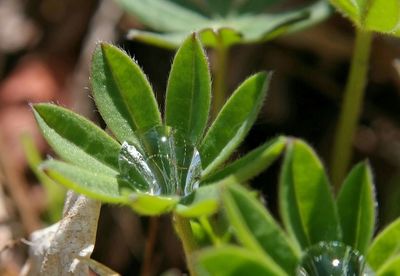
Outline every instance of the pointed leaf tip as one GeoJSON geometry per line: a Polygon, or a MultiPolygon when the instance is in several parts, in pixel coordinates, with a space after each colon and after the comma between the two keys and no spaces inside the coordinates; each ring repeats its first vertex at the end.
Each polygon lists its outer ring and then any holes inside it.
{"type": "Polygon", "coordinates": [[[245,137],[254,123],[260,110],[266,96],[268,86],[271,74],[265,72],[261,72],[247,78],[235,91],[225,104],[203,139],[199,149],[202,157],[202,164],[204,168],[204,175],[209,174],[217,169],[223,162],[227,160],[232,153],[245,137]]]}
{"type": "Polygon", "coordinates": [[[107,43],[100,43],[93,54],[91,70],[91,83],[94,99],[100,113],[108,126],[120,142],[127,141],[135,142],[136,138],[134,132],[138,129],[147,129],[161,124],[161,117],[153,91],[147,78],[137,63],[122,50],[117,47],[107,43]]]}
{"type": "Polygon", "coordinates": [[[376,209],[375,211],[376,202],[371,169],[368,162],[361,162],[354,167],[346,178],[337,198],[337,203],[340,221],[343,232],[343,241],[354,248],[365,254],[373,235],[375,225],[376,209]]]}
{"type": "Polygon", "coordinates": [[[207,124],[211,98],[211,79],[206,55],[196,34],[189,35],[178,50],[175,56],[168,81],[167,88],[166,105],[165,103],[166,124],[175,128],[181,131],[190,139],[193,144],[197,144],[202,135],[207,124]]]}

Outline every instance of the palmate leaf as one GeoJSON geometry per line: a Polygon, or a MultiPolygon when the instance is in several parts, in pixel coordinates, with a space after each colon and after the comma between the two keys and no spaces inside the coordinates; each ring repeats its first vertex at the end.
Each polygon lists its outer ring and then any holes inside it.
{"type": "Polygon", "coordinates": [[[241,1],[208,1],[199,6],[182,4],[181,1],[159,0],[133,1],[129,0],[120,0],[122,6],[155,32],[133,30],[128,33],[127,37],[162,47],[177,48],[188,35],[194,31],[198,32],[203,45],[210,47],[230,46],[239,43],[251,43],[268,40],[280,35],[303,29],[328,17],[331,13],[331,9],[325,0],[318,1],[308,6],[291,11],[279,13],[264,13],[264,8],[274,4],[280,0],[261,1],[257,0],[241,1]],[[165,12],[165,18],[159,15],[165,12]]]}
{"type": "Polygon", "coordinates": [[[361,252],[361,254],[365,254],[373,235],[375,224],[375,205],[376,205],[371,171],[369,165],[366,163],[360,163],[354,167],[345,181],[340,191],[337,199],[337,203],[340,222],[343,233],[343,242],[347,244],[361,252]]]}
{"type": "Polygon", "coordinates": [[[209,129],[200,145],[199,150],[202,160],[202,165],[204,169],[203,175],[206,175],[217,169],[232,153],[235,149],[242,141],[247,134],[257,117],[259,111],[262,105],[266,95],[267,88],[269,81],[269,75],[266,73],[259,73],[249,78],[240,85],[226,103],[209,129]]]}
{"type": "Polygon", "coordinates": [[[91,73],[91,82],[93,95],[97,106],[101,114],[107,125],[117,138],[121,142],[125,141],[136,142],[134,130],[145,130],[161,124],[161,117],[155,97],[151,87],[146,77],[138,65],[125,53],[116,47],[105,43],[98,45],[93,55],[91,73]]]}
{"type": "Polygon", "coordinates": [[[331,0],[331,3],[341,12],[355,23],[358,27],[368,31],[380,32],[393,35],[400,36],[400,1],[396,0],[355,0],[357,1],[349,0],[331,0]]]}
{"type": "Polygon", "coordinates": [[[305,248],[320,241],[341,241],[341,231],[336,207],[324,169],[318,158],[312,149],[305,143],[299,140],[293,140],[288,145],[280,178],[279,185],[279,203],[280,211],[284,226],[291,236],[296,239],[302,248],[305,248]]]}
{"type": "Polygon", "coordinates": [[[223,195],[224,209],[227,214],[229,221],[233,228],[236,236],[240,243],[252,251],[262,254],[272,262],[276,263],[290,275],[294,274],[300,258],[300,250],[293,244],[267,211],[264,206],[257,201],[253,194],[247,191],[239,185],[227,185],[223,195]]]}
{"type": "Polygon", "coordinates": [[[195,34],[191,34],[179,49],[174,59],[169,77],[167,88],[165,120],[165,124],[181,131],[190,140],[193,145],[197,144],[203,133],[207,123],[210,106],[211,92],[211,82],[207,59],[200,43],[195,34]]]}

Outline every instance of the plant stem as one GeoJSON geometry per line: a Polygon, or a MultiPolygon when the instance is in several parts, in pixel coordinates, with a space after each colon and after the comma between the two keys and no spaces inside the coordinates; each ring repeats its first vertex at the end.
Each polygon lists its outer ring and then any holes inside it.
{"type": "Polygon", "coordinates": [[[194,276],[196,275],[193,266],[192,262],[190,258],[191,253],[197,249],[197,245],[194,237],[193,234],[189,219],[187,219],[178,215],[179,214],[174,214],[174,217],[175,227],[182,242],[183,247],[186,258],[188,268],[190,275],[194,276]]]}
{"type": "Polygon", "coordinates": [[[372,37],[372,33],[358,29],[357,29],[354,49],[349,76],[346,86],[338,126],[336,133],[335,142],[332,155],[332,160],[331,164],[332,168],[332,177],[335,190],[338,191],[346,173],[352,157],[352,143],[356,127],[359,117],[364,96],[364,91],[367,80],[367,75],[372,37]]]}
{"type": "Polygon", "coordinates": [[[154,248],[157,237],[158,228],[159,222],[159,217],[150,217],[149,220],[149,226],[148,235],[145,247],[144,258],[142,267],[140,275],[143,276],[149,276],[153,274],[152,271],[153,267],[152,265],[154,248]]]}
{"type": "Polygon", "coordinates": [[[213,91],[212,112],[212,118],[215,119],[223,105],[226,99],[226,95],[227,85],[226,83],[227,65],[229,53],[229,49],[220,41],[215,49],[215,68],[214,75],[215,75],[213,91]]]}

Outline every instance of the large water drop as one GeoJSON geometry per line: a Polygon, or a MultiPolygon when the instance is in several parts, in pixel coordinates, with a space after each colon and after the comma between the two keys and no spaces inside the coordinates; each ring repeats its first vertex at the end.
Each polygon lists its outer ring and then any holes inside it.
{"type": "Polygon", "coordinates": [[[119,157],[120,179],[121,185],[138,191],[156,195],[186,195],[198,188],[201,171],[201,161],[199,153],[195,147],[176,130],[169,127],[161,126],[157,126],[145,132],[137,132],[140,144],[134,144],[126,141],[122,145],[119,157]]]}
{"type": "Polygon", "coordinates": [[[297,276],[327,276],[325,275],[334,276],[370,276],[375,275],[367,265],[364,257],[359,252],[340,242],[334,241],[332,242],[321,242],[307,249],[303,256],[297,271],[297,276]]]}

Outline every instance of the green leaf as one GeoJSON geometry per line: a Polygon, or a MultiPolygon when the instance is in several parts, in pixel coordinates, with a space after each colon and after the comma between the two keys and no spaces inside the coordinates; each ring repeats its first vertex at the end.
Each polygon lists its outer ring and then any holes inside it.
{"type": "Polygon", "coordinates": [[[285,227],[292,237],[296,239],[303,249],[320,241],[341,241],[341,232],[336,207],[324,169],[321,163],[313,150],[304,142],[300,140],[294,140],[289,143],[285,156],[279,183],[279,205],[282,218],[285,227]]]}
{"type": "Polygon", "coordinates": [[[198,188],[194,192],[187,196],[181,199],[175,210],[175,212],[181,216],[186,217],[192,217],[209,216],[213,214],[218,210],[219,204],[219,197],[221,188],[221,184],[216,184],[198,188]]]}
{"type": "Polygon", "coordinates": [[[91,76],[91,82],[94,98],[97,106],[104,120],[120,142],[127,141],[136,142],[134,130],[145,130],[157,125],[161,125],[161,116],[151,87],[146,77],[140,68],[126,53],[114,46],[102,42],[95,50],[92,61],[91,76]]]}
{"type": "Polygon", "coordinates": [[[83,194],[94,199],[109,203],[125,203],[127,202],[126,198],[120,196],[119,189],[119,185],[116,178],[106,174],[102,174],[101,172],[94,172],[83,169],[81,167],[52,159],[42,163],[41,168],[49,177],[58,183],[63,185],[69,189],[71,189],[78,193],[83,194]]]}
{"type": "Polygon", "coordinates": [[[136,30],[131,30],[127,36],[131,39],[135,39],[161,47],[177,48],[188,35],[194,31],[198,32],[200,40],[206,47],[228,47],[240,43],[253,43],[268,40],[278,36],[300,30],[321,21],[329,16],[332,10],[326,0],[321,0],[302,8],[286,12],[280,12],[264,13],[264,8],[280,0],[257,1],[236,1],[226,5],[225,0],[203,2],[199,4],[180,1],[157,0],[145,1],[138,3],[128,0],[122,0],[123,5],[128,11],[139,17],[143,23],[158,32],[152,32],[136,30]]]}
{"type": "Polygon", "coordinates": [[[142,215],[160,215],[169,212],[174,208],[178,201],[178,197],[164,197],[147,194],[137,193],[130,191],[120,189],[120,185],[116,177],[112,177],[101,173],[94,173],[70,164],[54,160],[47,160],[42,164],[41,169],[52,179],[57,182],[78,193],[83,194],[89,197],[106,203],[121,204],[127,205],[137,212],[142,215]]]}
{"type": "Polygon", "coordinates": [[[395,35],[399,35],[395,33],[400,32],[400,2],[397,0],[355,0],[357,1],[349,0],[331,0],[332,4],[336,6],[343,14],[351,19],[358,27],[368,31],[372,31],[385,33],[395,35]]]}
{"type": "Polygon", "coordinates": [[[167,88],[166,105],[166,124],[183,132],[188,137],[194,145],[198,142],[202,135],[207,124],[211,95],[211,82],[206,55],[196,35],[192,34],[185,41],[177,53],[173,62],[167,88]]]}
{"type": "Polygon", "coordinates": [[[395,257],[396,256],[400,256],[400,218],[399,218],[387,227],[375,238],[368,251],[367,258],[368,263],[373,270],[378,271],[382,267],[385,262],[395,257]]]}
{"type": "Polygon", "coordinates": [[[58,155],[65,160],[89,170],[115,175],[118,169],[118,157],[120,145],[101,129],[83,117],[76,114],[64,108],[49,104],[35,104],[33,108],[34,115],[42,131],[43,135],[58,155]]]}
{"type": "Polygon", "coordinates": [[[283,270],[278,267],[272,262],[270,262],[261,255],[246,249],[234,246],[219,246],[221,247],[207,249],[200,251],[194,256],[195,265],[195,269],[199,275],[222,276],[232,276],[253,275],[274,276],[287,275],[283,270]]]}
{"type": "Polygon", "coordinates": [[[164,31],[172,31],[187,30],[189,25],[192,30],[193,31],[204,25],[207,19],[201,15],[184,7],[182,7],[177,4],[164,0],[143,0],[139,1],[125,0],[118,0],[122,7],[134,15],[144,24],[155,30],[164,31]]]}
{"type": "Polygon", "coordinates": [[[231,175],[233,175],[238,182],[243,182],[248,180],[257,175],[263,171],[267,168],[279,157],[283,150],[285,146],[287,138],[283,136],[282,136],[267,142],[255,149],[250,152],[243,157],[226,166],[220,170],[215,173],[208,176],[203,176],[202,184],[210,183],[219,181],[231,175]]]}
{"type": "Polygon", "coordinates": [[[300,257],[300,251],[291,242],[264,207],[251,193],[238,185],[227,185],[226,190],[223,194],[224,206],[230,222],[233,227],[238,240],[251,251],[266,255],[273,262],[274,262],[284,269],[289,274],[294,274],[300,257]]]}
{"type": "Polygon", "coordinates": [[[140,193],[136,193],[129,196],[129,206],[135,211],[142,215],[152,216],[161,215],[172,211],[178,202],[178,198],[173,196],[169,197],[158,196],[147,194],[140,193]]]}
{"type": "Polygon", "coordinates": [[[265,97],[269,78],[267,73],[259,73],[250,77],[240,85],[223,107],[219,114],[206,134],[199,149],[200,154],[202,158],[202,165],[204,169],[203,175],[206,175],[218,168],[232,153],[235,149],[242,141],[250,129],[256,119],[265,97]]]}
{"type": "Polygon", "coordinates": [[[393,276],[400,275],[400,255],[399,255],[395,257],[391,259],[390,259],[386,262],[384,264],[377,272],[376,275],[379,276],[393,276]]]}
{"type": "Polygon", "coordinates": [[[345,181],[338,195],[337,202],[338,210],[343,237],[343,242],[346,243],[363,254],[365,254],[373,235],[375,223],[375,204],[376,206],[374,191],[371,169],[367,163],[360,163],[354,167],[345,181]]]}

